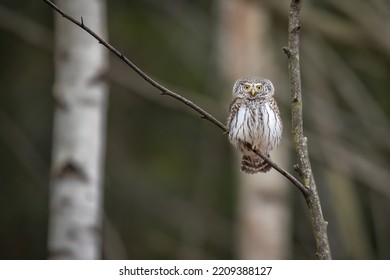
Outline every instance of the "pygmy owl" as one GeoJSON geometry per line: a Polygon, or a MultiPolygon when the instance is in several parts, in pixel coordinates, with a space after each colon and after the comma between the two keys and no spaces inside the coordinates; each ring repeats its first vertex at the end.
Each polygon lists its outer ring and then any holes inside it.
{"type": "Polygon", "coordinates": [[[257,77],[251,77],[247,78],[242,78],[236,81],[233,87],[233,99],[230,108],[230,115],[228,119],[229,139],[232,144],[242,153],[241,170],[247,173],[252,174],[259,172],[268,172],[272,167],[257,155],[247,148],[246,144],[250,144],[253,149],[257,149],[265,155],[269,156],[269,152],[275,148],[279,144],[282,133],[282,124],[278,107],[274,98],[274,88],[272,83],[268,79],[257,77]]]}

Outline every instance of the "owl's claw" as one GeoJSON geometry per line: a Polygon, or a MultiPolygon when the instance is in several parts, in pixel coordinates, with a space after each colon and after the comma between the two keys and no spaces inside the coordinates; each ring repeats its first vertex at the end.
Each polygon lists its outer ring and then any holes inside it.
{"type": "MultiPolygon", "coordinates": [[[[253,151],[262,153],[256,146],[252,146],[250,143],[246,142],[245,142],[244,146],[245,144],[246,148],[250,149],[248,150],[253,150],[253,151]]],[[[269,158],[269,155],[268,156],[269,158]]]]}
{"type": "Polygon", "coordinates": [[[258,149],[257,148],[252,146],[249,142],[245,142],[245,146],[250,150],[258,151],[258,149]]]}

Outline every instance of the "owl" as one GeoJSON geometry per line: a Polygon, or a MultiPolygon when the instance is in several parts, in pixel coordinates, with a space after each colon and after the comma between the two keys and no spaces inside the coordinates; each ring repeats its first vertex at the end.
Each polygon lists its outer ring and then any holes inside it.
{"type": "Polygon", "coordinates": [[[228,120],[228,134],[230,142],[242,153],[241,170],[249,174],[253,174],[259,172],[268,172],[272,167],[252,151],[248,149],[246,144],[250,144],[253,149],[257,149],[265,155],[269,156],[269,152],[279,145],[282,133],[282,124],[278,107],[274,98],[274,85],[267,79],[259,77],[249,77],[247,78],[242,78],[236,81],[233,87],[233,99],[230,106],[230,114],[228,120]]]}

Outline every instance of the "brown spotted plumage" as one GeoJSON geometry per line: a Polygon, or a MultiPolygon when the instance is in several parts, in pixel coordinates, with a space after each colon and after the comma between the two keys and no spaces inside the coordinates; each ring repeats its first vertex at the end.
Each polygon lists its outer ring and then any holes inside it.
{"type": "Polygon", "coordinates": [[[275,148],[280,142],[282,131],[282,124],[278,107],[274,98],[274,88],[272,84],[269,80],[258,77],[250,77],[237,80],[233,88],[233,99],[230,108],[230,115],[228,121],[229,139],[234,146],[242,153],[241,170],[247,173],[252,174],[259,172],[267,172],[272,168],[257,155],[247,148],[246,144],[250,144],[252,148],[257,149],[264,154],[269,156],[269,152],[275,148]]]}

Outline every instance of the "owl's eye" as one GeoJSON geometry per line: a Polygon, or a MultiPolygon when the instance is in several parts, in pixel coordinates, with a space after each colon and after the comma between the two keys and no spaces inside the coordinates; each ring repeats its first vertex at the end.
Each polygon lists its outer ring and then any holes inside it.
{"type": "Polygon", "coordinates": [[[248,91],[250,88],[250,86],[248,85],[244,85],[243,89],[244,87],[244,90],[248,91]]]}
{"type": "Polygon", "coordinates": [[[256,85],[256,90],[258,91],[260,91],[264,88],[260,85],[256,85]]]}

